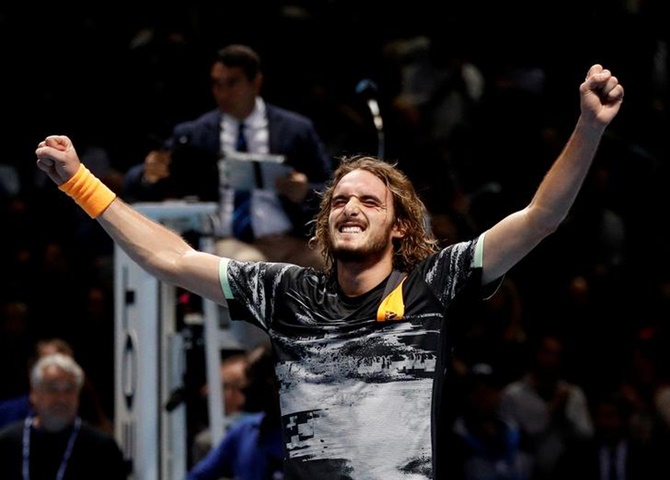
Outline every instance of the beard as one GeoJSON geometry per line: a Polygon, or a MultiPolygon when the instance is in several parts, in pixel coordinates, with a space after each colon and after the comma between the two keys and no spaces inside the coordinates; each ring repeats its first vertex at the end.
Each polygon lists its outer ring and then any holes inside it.
{"type": "Polygon", "coordinates": [[[72,426],[74,422],[74,417],[69,415],[41,415],[39,418],[39,424],[41,428],[49,432],[59,432],[64,430],[72,426]]]}
{"type": "Polygon", "coordinates": [[[392,227],[388,227],[385,231],[378,234],[359,245],[342,244],[338,245],[333,242],[332,253],[334,259],[346,263],[354,262],[355,263],[366,262],[383,257],[389,247],[388,240],[392,227]]]}
{"type": "Polygon", "coordinates": [[[339,248],[333,248],[333,257],[337,260],[345,263],[356,262],[360,262],[370,257],[368,255],[364,249],[358,249],[346,247],[339,248]]]}

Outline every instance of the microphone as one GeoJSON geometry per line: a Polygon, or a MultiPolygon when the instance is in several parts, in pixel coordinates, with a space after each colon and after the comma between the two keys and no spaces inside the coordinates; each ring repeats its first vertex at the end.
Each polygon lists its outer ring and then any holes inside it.
{"type": "Polygon", "coordinates": [[[376,83],[369,79],[362,79],[357,85],[355,90],[357,94],[362,96],[367,101],[367,105],[372,115],[374,125],[377,131],[378,147],[378,157],[383,160],[384,156],[384,140],[383,123],[376,97],[378,92],[378,88],[376,83]]]}
{"type": "Polygon", "coordinates": [[[363,79],[356,85],[356,93],[363,96],[370,97],[377,95],[378,89],[377,84],[373,81],[369,79],[363,79]]]}
{"type": "Polygon", "coordinates": [[[356,93],[362,96],[366,99],[368,107],[372,115],[374,125],[380,133],[383,129],[383,123],[378,103],[375,97],[377,96],[378,90],[377,84],[373,81],[369,79],[363,79],[356,85],[356,93]]]}

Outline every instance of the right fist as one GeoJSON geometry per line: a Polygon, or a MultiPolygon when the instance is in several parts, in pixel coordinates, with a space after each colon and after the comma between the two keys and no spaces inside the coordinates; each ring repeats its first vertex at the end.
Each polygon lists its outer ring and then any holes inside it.
{"type": "Polygon", "coordinates": [[[80,166],[80,162],[74,147],[71,141],[67,136],[59,135],[51,135],[38,144],[36,151],[37,163],[38,168],[47,173],[50,178],[59,186],[74,176],[80,166]]]}

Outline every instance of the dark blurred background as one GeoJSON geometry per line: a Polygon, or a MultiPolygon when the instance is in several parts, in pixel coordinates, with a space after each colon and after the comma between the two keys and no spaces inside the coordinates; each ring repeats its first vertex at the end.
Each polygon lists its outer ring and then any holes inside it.
{"type": "Polygon", "coordinates": [[[51,336],[66,337],[97,384],[109,415],[113,415],[113,313],[112,246],[107,236],[35,169],[34,147],[48,134],[69,134],[89,167],[115,189],[123,173],[168,134],[174,124],[213,108],[208,85],[209,54],[227,43],[247,43],[258,50],[264,62],[266,100],[310,115],[332,154],[378,153],[377,138],[365,103],[355,88],[363,78],[374,81],[385,126],[385,158],[398,162],[414,180],[431,211],[437,232],[446,243],[474,235],[513,209],[524,205],[567,139],[580,111],[578,89],[590,65],[597,62],[612,70],[627,90],[622,111],[610,126],[588,182],[564,227],[509,273],[509,286],[465,332],[457,357],[467,363],[487,360],[501,367],[510,380],[525,370],[528,341],[546,330],[558,331],[567,341],[566,376],[589,388],[617,386],[630,367],[630,355],[640,343],[653,344],[653,362],[667,381],[667,323],[670,306],[668,220],[668,3],[662,0],[496,1],[439,2],[424,0],[385,2],[340,0],[291,2],[248,0],[244,2],[132,3],[87,2],[77,7],[52,2],[39,6],[17,3],[0,8],[1,181],[0,254],[2,262],[0,354],[4,363],[0,399],[26,390],[25,364],[35,339],[51,336]]]}

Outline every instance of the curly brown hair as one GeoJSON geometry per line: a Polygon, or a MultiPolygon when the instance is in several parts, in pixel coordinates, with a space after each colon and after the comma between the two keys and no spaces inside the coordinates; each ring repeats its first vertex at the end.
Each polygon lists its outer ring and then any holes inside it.
{"type": "Polygon", "coordinates": [[[321,196],[319,213],[315,216],[314,235],[310,241],[312,246],[319,249],[325,260],[325,271],[333,275],[336,267],[332,251],[332,245],[329,233],[329,218],[334,189],[345,175],[355,170],[364,170],[370,172],[382,181],[392,194],[396,226],[405,232],[404,237],[394,241],[394,255],[393,262],[394,268],[403,271],[409,271],[420,261],[430,254],[438,251],[438,241],[427,226],[427,210],[408,177],[397,168],[397,164],[384,161],[374,157],[358,155],[342,157],[331,181],[321,196]]]}

